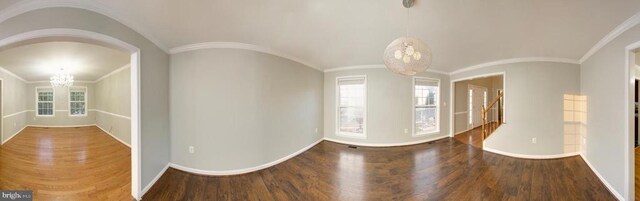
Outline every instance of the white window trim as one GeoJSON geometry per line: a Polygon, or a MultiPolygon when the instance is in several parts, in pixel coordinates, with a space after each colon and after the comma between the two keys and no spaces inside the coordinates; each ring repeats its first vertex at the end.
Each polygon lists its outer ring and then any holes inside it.
{"type": "Polygon", "coordinates": [[[68,115],[71,117],[86,117],[88,113],[88,88],[85,86],[73,86],[68,88],[68,92],[67,96],[68,100],[68,115]],[[84,114],[79,115],[75,115],[71,114],[71,102],[72,104],[71,97],[71,93],[72,89],[83,89],[85,94],[84,95],[84,103],[85,103],[84,107],[85,107],[84,114]]]}
{"type": "Polygon", "coordinates": [[[367,139],[367,109],[368,111],[367,102],[368,96],[367,75],[354,75],[352,76],[340,76],[336,77],[335,86],[335,106],[334,110],[336,113],[336,119],[335,123],[336,131],[336,135],[344,137],[362,139],[367,139]],[[364,100],[363,123],[363,133],[361,134],[357,133],[343,132],[340,131],[340,114],[339,110],[340,106],[339,80],[344,79],[357,79],[364,79],[364,95],[363,102],[364,100]]]}
{"type": "Polygon", "coordinates": [[[412,136],[415,137],[420,137],[440,133],[441,115],[440,110],[441,112],[441,99],[442,89],[441,80],[436,78],[414,76],[412,79],[412,98],[411,96],[412,102],[411,108],[412,124],[412,136]],[[419,79],[424,80],[428,80],[437,81],[438,85],[438,89],[436,93],[436,129],[433,131],[426,132],[422,133],[417,133],[416,131],[415,116],[416,116],[415,112],[416,104],[415,97],[415,93],[416,81],[419,79]]]}
{"type": "Polygon", "coordinates": [[[48,87],[42,86],[38,86],[40,87],[35,87],[35,116],[38,117],[55,117],[56,110],[55,107],[56,103],[55,99],[56,95],[56,89],[53,87],[46,86],[48,87]],[[40,115],[38,112],[39,109],[38,104],[39,101],[38,100],[39,96],[38,91],[40,89],[51,89],[53,92],[52,111],[52,115],[40,115]]]}

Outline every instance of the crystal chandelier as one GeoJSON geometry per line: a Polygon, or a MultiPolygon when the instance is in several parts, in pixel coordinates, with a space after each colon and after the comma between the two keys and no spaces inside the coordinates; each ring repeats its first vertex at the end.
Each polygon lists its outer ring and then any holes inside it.
{"type": "Polygon", "coordinates": [[[74,77],[68,73],[63,70],[65,69],[60,69],[60,71],[54,75],[50,77],[50,82],[53,87],[68,87],[72,86],[74,81],[74,77]]]}
{"type": "MultiPolygon", "coordinates": [[[[425,72],[430,65],[432,60],[431,51],[424,42],[416,38],[410,37],[401,37],[391,42],[387,47],[384,53],[384,61],[387,68],[396,73],[407,75],[414,75],[420,72],[425,72]]],[[[403,0],[404,7],[407,8],[407,36],[408,34],[408,8],[412,7],[414,3],[414,0],[403,0]]]]}

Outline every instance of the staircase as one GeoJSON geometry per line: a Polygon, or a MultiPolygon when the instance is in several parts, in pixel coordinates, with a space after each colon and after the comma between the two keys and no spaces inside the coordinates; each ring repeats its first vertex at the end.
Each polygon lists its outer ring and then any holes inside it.
{"type": "Polygon", "coordinates": [[[482,106],[482,131],[482,139],[483,141],[492,133],[499,127],[503,124],[504,118],[503,106],[504,100],[504,92],[500,89],[497,96],[491,101],[489,105],[485,106],[482,106]],[[492,114],[491,112],[495,107],[496,112],[492,114]],[[489,117],[492,117],[491,122],[489,122],[489,117]]]}

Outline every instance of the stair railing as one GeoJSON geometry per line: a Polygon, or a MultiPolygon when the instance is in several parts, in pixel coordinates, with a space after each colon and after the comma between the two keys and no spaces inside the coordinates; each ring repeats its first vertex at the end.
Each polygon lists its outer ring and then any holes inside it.
{"type": "Polygon", "coordinates": [[[502,90],[499,90],[497,96],[492,100],[488,106],[482,106],[482,110],[481,114],[482,118],[482,139],[484,140],[485,139],[500,126],[502,125],[504,117],[503,108],[504,94],[502,90]],[[497,111],[495,122],[488,122],[488,114],[492,109],[493,107],[497,107],[497,111]]]}

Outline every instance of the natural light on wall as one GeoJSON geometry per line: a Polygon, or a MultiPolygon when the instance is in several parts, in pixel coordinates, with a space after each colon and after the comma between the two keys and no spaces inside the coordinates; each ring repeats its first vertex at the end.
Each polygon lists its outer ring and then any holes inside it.
{"type": "Polygon", "coordinates": [[[564,97],[564,153],[575,153],[580,152],[581,148],[580,146],[581,136],[584,130],[584,126],[586,123],[586,96],[565,94],[564,97]]]}

